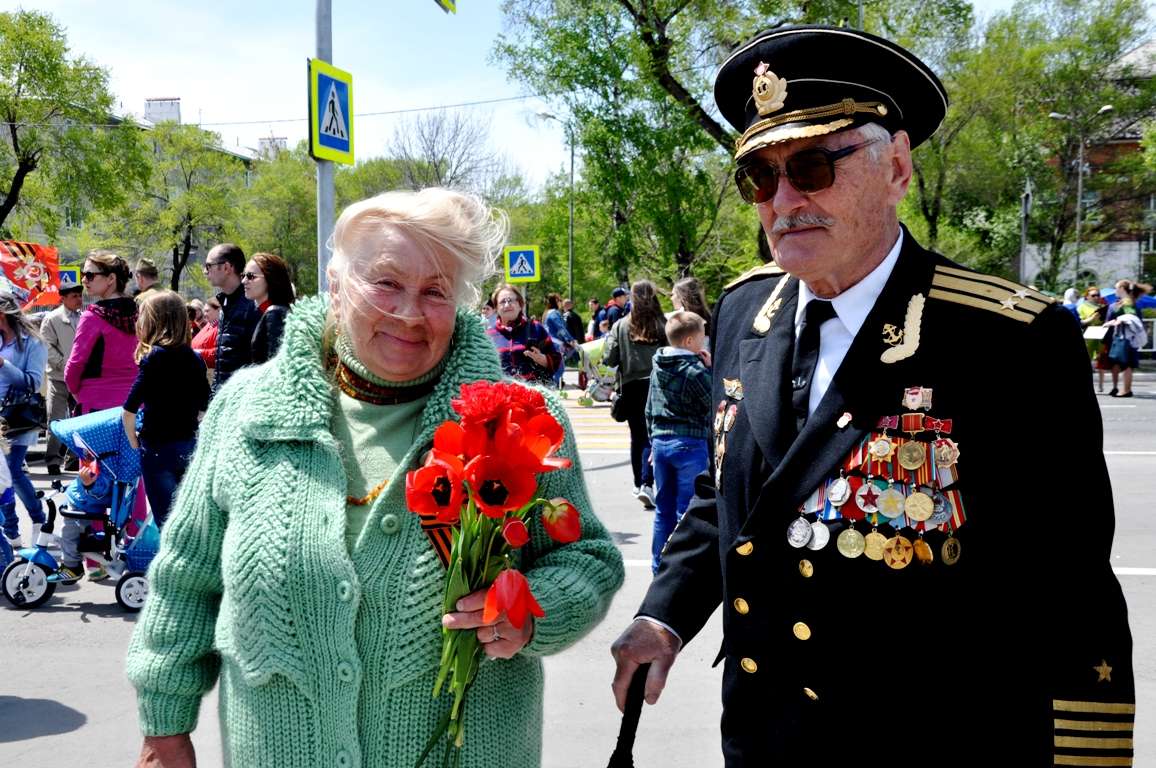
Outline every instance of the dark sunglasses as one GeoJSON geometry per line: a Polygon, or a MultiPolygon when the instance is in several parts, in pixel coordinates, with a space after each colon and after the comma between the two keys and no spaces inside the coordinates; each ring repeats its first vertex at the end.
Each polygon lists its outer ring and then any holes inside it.
{"type": "MultiPolygon", "coordinates": [[[[816,193],[833,185],[835,181],[835,163],[880,139],[872,139],[835,150],[818,147],[802,150],[788,157],[785,162],[785,175],[795,189],[804,194],[816,193]]],[[[754,204],[764,203],[772,199],[777,191],[780,177],[784,172],[771,163],[753,161],[740,163],[735,173],[735,181],[741,196],[746,202],[754,204]]]]}
{"type": "Polygon", "coordinates": [[[203,268],[206,272],[213,267],[218,266],[226,262],[222,261],[205,261],[203,268]]]}
{"type": "Polygon", "coordinates": [[[98,276],[108,276],[110,273],[106,271],[95,272],[87,271],[83,271],[81,274],[81,280],[91,280],[98,276]]]}
{"type": "Polygon", "coordinates": [[[250,281],[258,279],[264,276],[256,273],[248,272],[244,272],[241,276],[241,280],[246,281],[250,281]]]}

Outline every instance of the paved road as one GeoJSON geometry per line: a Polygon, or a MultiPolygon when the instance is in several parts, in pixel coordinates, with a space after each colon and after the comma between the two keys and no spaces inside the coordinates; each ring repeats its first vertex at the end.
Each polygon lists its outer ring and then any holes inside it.
{"type": "MultiPolygon", "coordinates": [[[[31,613],[0,608],[0,645],[6,660],[0,684],[0,766],[26,759],[65,765],[129,766],[138,748],[134,700],[122,670],[123,651],[134,620],[115,604],[111,585],[86,583],[60,590],[50,603],[31,613]]],[[[626,426],[611,421],[606,405],[584,410],[568,401],[594,506],[614,534],[628,565],[625,585],[613,603],[607,620],[576,646],[547,660],[545,767],[584,768],[605,764],[614,742],[619,720],[608,690],[613,670],[607,647],[635,611],[649,581],[650,515],[629,495],[630,475],[626,426]]],[[[1136,740],[1137,766],[1156,762],[1156,565],[1156,520],[1151,513],[1156,467],[1156,376],[1144,375],[1136,384],[1137,397],[1127,401],[1102,397],[1107,459],[1113,479],[1117,506],[1117,525],[1113,559],[1129,601],[1139,688],[1136,740]]],[[[658,705],[644,712],[635,759],[638,766],[721,767],[718,745],[719,670],[709,668],[722,636],[717,613],[703,633],[685,650],[658,705]]],[[[219,765],[221,757],[213,696],[208,697],[195,739],[203,766],[219,765]]]]}

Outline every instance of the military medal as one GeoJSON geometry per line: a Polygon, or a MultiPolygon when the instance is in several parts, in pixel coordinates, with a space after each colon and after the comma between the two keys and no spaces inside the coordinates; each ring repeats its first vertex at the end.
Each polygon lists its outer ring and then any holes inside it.
{"type": "Polygon", "coordinates": [[[886,434],[882,434],[873,439],[868,446],[868,451],[873,459],[881,462],[890,460],[891,454],[895,450],[894,445],[890,439],[886,434]]]}
{"type": "Polygon", "coordinates": [[[736,400],[742,400],[744,397],[743,386],[741,380],[735,379],[723,378],[724,388],[724,392],[727,397],[736,400]]]}
{"type": "Polygon", "coordinates": [[[934,443],[934,453],[936,466],[941,469],[946,469],[955,465],[959,457],[960,452],[957,444],[949,438],[937,438],[934,443]]]}
{"type": "Polygon", "coordinates": [[[723,422],[723,431],[728,432],[733,428],[736,418],[737,418],[738,406],[733,403],[727,410],[723,422]]]}
{"type": "Polygon", "coordinates": [[[810,540],[806,545],[808,549],[815,550],[821,550],[827,545],[830,539],[830,529],[821,521],[817,521],[811,524],[812,535],[810,540]]]}
{"type": "Polygon", "coordinates": [[[961,546],[959,540],[950,534],[941,547],[941,558],[945,565],[953,565],[958,562],[961,554],[961,546]]]}
{"type": "Polygon", "coordinates": [[[904,512],[910,520],[917,522],[924,522],[929,520],[934,513],[935,504],[933,498],[922,492],[917,490],[909,494],[904,505],[904,512]]]}
{"type": "Polygon", "coordinates": [[[836,543],[837,549],[843,556],[853,559],[858,557],[864,553],[865,549],[865,537],[852,526],[841,532],[837,538],[836,543]]]}
{"type": "Polygon", "coordinates": [[[897,535],[885,541],[882,551],[882,558],[887,566],[897,570],[907,567],[913,559],[914,549],[912,543],[902,535],[897,535]]]}
{"type": "Polygon", "coordinates": [[[931,565],[934,559],[931,548],[921,535],[913,544],[915,559],[922,565],[931,565]]]}
{"type": "Polygon", "coordinates": [[[878,503],[880,495],[873,482],[869,479],[859,489],[855,494],[855,500],[857,505],[862,512],[869,514],[875,513],[879,511],[878,503]]]}
{"type": "Polygon", "coordinates": [[[934,526],[940,526],[946,523],[951,519],[953,512],[951,505],[945,494],[938,490],[935,490],[932,495],[933,505],[933,512],[927,523],[934,526]]]}
{"type": "Polygon", "coordinates": [[[923,387],[909,387],[904,390],[902,405],[912,411],[919,410],[929,410],[932,406],[932,389],[923,387]]]}
{"type": "Polygon", "coordinates": [[[795,548],[801,548],[807,545],[810,541],[813,535],[813,531],[811,523],[801,516],[791,522],[788,527],[787,536],[788,543],[795,548]]]}
{"type": "Polygon", "coordinates": [[[727,403],[725,399],[719,403],[719,404],[716,410],[713,426],[716,433],[722,432],[727,403]]]}
{"type": "Polygon", "coordinates": [[[830,481],[826,490],[826,497],[833,507],[840,507],[846,503],[851,497],[852,493],[850,483],[843,475],[841,470],[840,476],[830,481]]]}
{"type": "Polygon", "coordinates": [[[926,459],[926,454],[924,443],[917,440],[909,440],[902,445],[898,450],[897,455],[899,463],[903,468],[909,471],[917,471],[922,467],[926,459]]]}
{"type": "Polygon", "coordinates": [[[873,530],[864,537],[864,555],[871,560],[882,560],[884,556],[884,546],[888,540],[885,536],[876,530],[873,530]]]}
{"type": "Polygon", "coordinates": [[[900,517],[904,512],[904,498],[902,493],[897,490],[892,486],[890,486],[879,494],[876,504],[879,513],[890,520],[900,517]]]}

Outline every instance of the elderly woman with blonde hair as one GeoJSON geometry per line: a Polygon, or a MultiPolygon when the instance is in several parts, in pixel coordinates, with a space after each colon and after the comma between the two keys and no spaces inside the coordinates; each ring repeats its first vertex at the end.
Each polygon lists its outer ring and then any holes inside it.
{"type": "Polygon", "coordinates": [[[463,384],[501,378],[498,357],[473,309],[505,235],[504,219],[473,196],[438,188],[390,193],[354,204],[341,213],[334,232],[329,298],[300,299],[288,316],[281,353],[267,363],[238,372],[217,394],[203,422],[198,447],[172,510],[149,578],[153,588],[130,648],[126,667],[137,691],[144,744],[139,766],[192,766],[191,739],[203,694],[218,682],[224,746],[233,766],[413,766],[451,703],[431,696],[440,659],[442,626],[475,631],[492,661],[481,665],[466,713],[459,765],[536,766],[541,762],[543,657],[576,641],[600,620],[623,577],[622,561],[606,530],[592,513],[565,413],[552,399],[548,407],[568,432],[561,450],[574,467],[541,476],[540,495],[568,497],[581,512],[582,537],[559,546],[535,523],[520,563],[546,616],[515,629],[504,614],[483,622],[483,592],[472,593],[442,616],[445,570],[417,515],[406,511],[404,473],[418,466],[463,384]]]}

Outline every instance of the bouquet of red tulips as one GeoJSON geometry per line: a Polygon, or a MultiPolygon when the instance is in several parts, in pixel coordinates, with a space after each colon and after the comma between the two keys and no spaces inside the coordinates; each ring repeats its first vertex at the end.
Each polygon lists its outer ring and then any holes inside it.
{"type": "MultiPolygon", "coordinates": [[[[488,625],[504,613],[512,626],[521,630],[528,616],[545,616],[531,592],[527,578],[516,569],[516,551],[531,539],[527,522],[536,512],[548,536],[561,543],[575,542],[581,534],[579,513],[567,500],[538,498],[538,474],[569,467],[571,460],[555,455],[565,436],[563,428],[548,411],[542,393],[510,382],[480,382],[463,385],[452,406],[461,421],[446,420],[435,432],[433,446],[423,467],[406,474],[407,507],[422,517],[423,525],[448,531],[451,538],[442,613],[452,612],[460,598],[488,586],[482,618],[488,625]]],[[[433,735],[418,761],[419,767],[443,734],[456,747],[463,745],[463,711],[466,694],[477,673],[483,652],[476,630],[444,629],[440,666],[433,693],[436,698],[447,684],[454,697],[452,707],[433,735]]]]}

